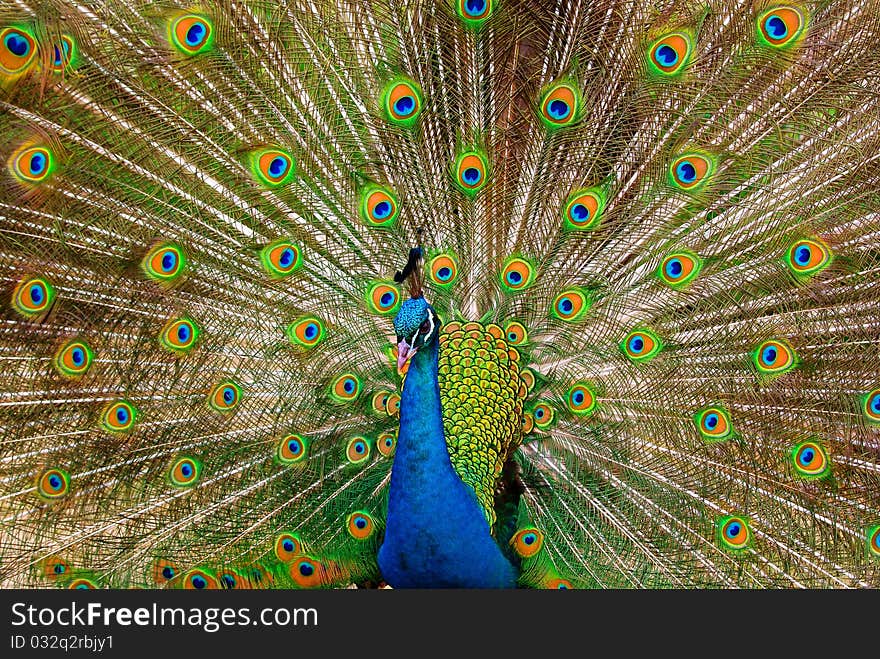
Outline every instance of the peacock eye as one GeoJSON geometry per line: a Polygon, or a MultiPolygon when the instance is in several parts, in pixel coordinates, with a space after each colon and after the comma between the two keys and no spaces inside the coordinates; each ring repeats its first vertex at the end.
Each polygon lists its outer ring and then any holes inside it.
{"type": "Polygon", "coordinates": [[[431,325],[428,319],[420,325],[419,332],[421,334],[426,334],[429,332],[431,325]]]}

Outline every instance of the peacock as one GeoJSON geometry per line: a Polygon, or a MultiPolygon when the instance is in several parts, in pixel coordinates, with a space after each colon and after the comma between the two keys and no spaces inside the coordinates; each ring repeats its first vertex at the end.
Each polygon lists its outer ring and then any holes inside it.
{"type": "Polygon", "coordinates": [[[0,16],[0,581],[4,587],[228,589],[283,588],[880,588],[880,4],[875,0],[294,0],[13,0],[3,0],[0,16]]]}

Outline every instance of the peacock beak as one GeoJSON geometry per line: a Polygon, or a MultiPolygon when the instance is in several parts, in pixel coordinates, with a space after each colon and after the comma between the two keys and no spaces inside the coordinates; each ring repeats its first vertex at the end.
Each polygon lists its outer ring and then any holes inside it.
{"type": "Polygon", "coordinates": [[[397,362],[398,375],[403,375],[405,367],[407,363],[417,351],[417,349],[411,348],[407,343],[405,339],[403,339],[398,343],[397,362]]]}

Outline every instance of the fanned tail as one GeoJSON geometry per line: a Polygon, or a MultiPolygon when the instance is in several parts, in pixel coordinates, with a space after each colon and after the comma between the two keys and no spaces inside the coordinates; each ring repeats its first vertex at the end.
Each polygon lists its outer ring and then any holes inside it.
{"type": "Polygon", "coordinates": [[[878,240],[880,108],[872,76],[880,69],[880,11],[873,1],[776,5],[747,2],[482,3],[407,2],[160,4],[123,0],[102,5],[22,1],[0,15],[0,156],[0,275],[6,296],[2,309],[0,580],[6,586],[290,587],[380,582],[375,555],[381,536],[400,385],[390,348],[391,319],[405,293],[392,277],[422,230],[425,293],[445,321],[494,323],[517,352],[526,396],[522,445],[505,469],[520,502],[498,535],[521,560],[524,585],[579,587],[877,586],[879,509],[878,240]]]}

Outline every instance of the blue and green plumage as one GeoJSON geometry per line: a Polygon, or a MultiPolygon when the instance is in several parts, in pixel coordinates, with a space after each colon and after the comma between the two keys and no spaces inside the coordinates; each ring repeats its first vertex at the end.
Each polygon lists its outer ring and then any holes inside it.
{"type": "MultiPolygon", "coordinates": [[[[486,509],[471,486],[465,484],[450,460],[450,450],[447,446],[439,381],[439,327],[432,329],[428,339],[411,359],[401,398],[400,427],[389,487],[385,537],[377,559],[384,578],[399,587],[511,587],[516,584],[517,573],[492,536],[486,509]]],[[[427,316],[428,307],[423,298],[414,298],[405,302],[398,317],[402,324],[396,324],[398,333],[411,336],[427,316]],[[407,323],[411,307],[421,308],[421,312],[412,312],[416,322],[407,323]]]]}
{"type": "Polygon", "coordinates": [[[220,588],[441,585],[572,587],[874,587],[878,582],[880,383],[877,308],[880,104],[868,81],[879,69],[880,12],[867,0],[819,2],[461,2],[354,0],[350,3],[119,2],[75,4],[54,0],[23,0],[0,10],[0,305],[0,585],[20,586],[220,588]],[[394,340],[428,305],[437,313],[436,336],[398,372],[394,340]],[[417,238],[425,246],[416,298],[392,274],[417,238]]]}

